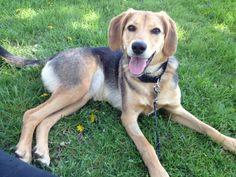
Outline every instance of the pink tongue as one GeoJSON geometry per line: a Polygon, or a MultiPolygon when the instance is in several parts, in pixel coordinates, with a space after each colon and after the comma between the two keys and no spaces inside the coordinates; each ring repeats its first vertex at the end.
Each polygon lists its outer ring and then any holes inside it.
{"type": "Polygon", "coordinates": [[[129,70],[132,74],[139,75],[144,71],[146,64],[146,60],[142,58],[136,57],[131,57],[131,59],[128,66],[129,70]]]}

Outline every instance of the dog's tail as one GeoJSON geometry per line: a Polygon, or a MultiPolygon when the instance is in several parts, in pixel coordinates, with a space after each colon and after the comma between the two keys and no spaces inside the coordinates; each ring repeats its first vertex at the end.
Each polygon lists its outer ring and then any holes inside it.
{"type": "Polygon", "coordinates": [[[32,66],[45,65],[48,60],[49,59],[44,60],[30,59],[28,59],[16,56],[10,53],[5,49],[1,46],[0,47],[0,57],[4,58],[7,63],[13,64],[18,67],[32,66]]]}

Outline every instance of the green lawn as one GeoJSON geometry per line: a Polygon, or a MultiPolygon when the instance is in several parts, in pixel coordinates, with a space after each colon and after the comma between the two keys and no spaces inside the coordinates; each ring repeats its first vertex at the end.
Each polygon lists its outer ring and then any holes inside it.
{"type": "MultiPolygon", "coordinates": [[[[236,20],[236,2],[232,0],[219,1],[215,0],[210,1],[204,0],[193,1],[189,0],[138,0],[134,1],[102,0],[97,1],[87,0],[33,0],[29,1],[23,0],[0,0],[0,44],[15,54],[32,58],[41,58],[48,57],[63,49],[81,46],[107,46],[107,30],[110,19],[116,15],[129,8],[157,11],[164,10],[177,22],[179,41],[178,50],[176,54],[180,61],[179,73],[183,104],[187,109],[202,120],[208,123],[227,135],[236,138],[236,20]]],[[[103,102],[91,102],[78,112],[61,120],[55,125],[50,133],[49,143],[51,158],[51,164],[49,168],[42,167],[60,176],[73,177],[146,177],[148,173],[134,145],[127,135],[119,120],[120,112],[103,102]],[[80,123],[86,128],[83,136],[77,132],[76,127],[80,123]],[[92,124],[88,118],[93,112],[96,116],[96,121],[92,124]]],[[[236,156],[226,151],[206,137],[176,124],[166,118],[161,118],[159,124],[161,147],[162,163],[171,176],[202,177],[236,177],[236,156]]],[[[13,153],[19,137],[23,112],[43,102],[47,97],[41,95],[46,92],[40,81],[40,68],[34,68],[18,69],[0,60],[0,147],[8,152],[13,153]]],[[[155,144],[155,128],[152,117],[141,116],[140,123],[141,128],[149,141],[155,144]]]]}

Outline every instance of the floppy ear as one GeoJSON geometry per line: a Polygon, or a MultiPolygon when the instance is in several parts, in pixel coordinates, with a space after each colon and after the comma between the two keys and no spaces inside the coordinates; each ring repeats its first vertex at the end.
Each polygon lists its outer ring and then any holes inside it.
{"type": "Polygon", "coordinates": [[[130,9],[125,12],[124,12],[117,16],[112,19],[109,25],[108,34],[108,40],[109,46],[113,51],[117,50],[121,48],[122,40],[123,31],[128,18],[128,14],[129,16],[130,12],[135,11],[132,9],[130,9]]]}
{"type": "Polygon", "coordinates": [[[164,29],[165,37],[163,51],[164,55],[168,57],[173,55],[176,51],[177,47],[177,39],[176,26],[174,21],[168,16],[166,12],[162,11],[159,13],[160,15],[164,25],[164,29]]]}

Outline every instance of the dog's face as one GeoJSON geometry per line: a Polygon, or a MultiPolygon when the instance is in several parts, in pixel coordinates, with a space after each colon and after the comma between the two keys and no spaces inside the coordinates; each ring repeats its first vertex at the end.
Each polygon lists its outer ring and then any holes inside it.
{"type": "Polygon", "coordinates": [[[128,66],[129,70],[132,74],[137,76],[141,75],[147,67],[157,63],[159,61],[154,61],[160,59],[158,56],[168,57],[174,54],[176,50],[177,42],[175,23],[173,21],[165,12],[161,12],[157,13],[146,11],[138,11],[131,9],[127,11],[112,19],[109,29],[109,45],[112,50],[122,49],[127,56],[128,60],[128,66]]]}

